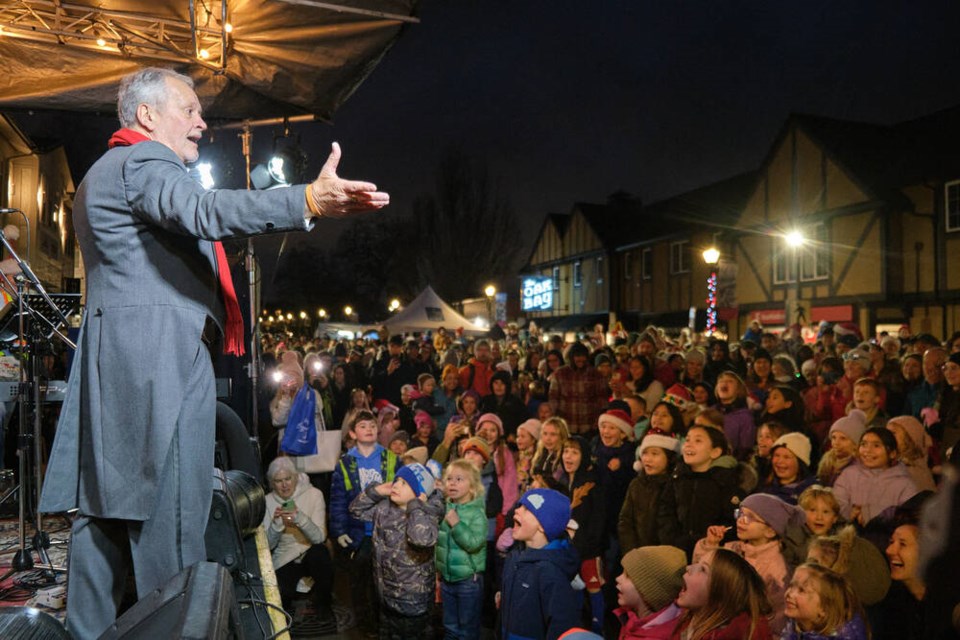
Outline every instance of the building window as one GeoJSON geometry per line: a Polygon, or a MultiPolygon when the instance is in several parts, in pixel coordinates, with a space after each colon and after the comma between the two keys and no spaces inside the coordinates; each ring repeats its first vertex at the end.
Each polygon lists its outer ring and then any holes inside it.
{"type": "Polygon", "coordinates": [[[560,279],[560,266],[553,266],[552,271],[553,288],[554,292],[559,291],[560,279]]]}
{"type": "Polygon", "coordinates": [[[671,243],[670,248],[670,274],[679,274],[689,272],[690,268],[690,247],[688,241],[680,241],[671,243]]]}
{"type": "Polygon", "coordinates": [[[819,223],[802,229],[805,240],[803,245],[796,249],[784,246],[783,240],[775,240],[774,257],[774,284],[784,284],[796,282],[797,274],[797,262],[799,257],[800,275],[801,282],[807,282],[827,279],[829,275],[829,260],[830,256],[826,225],[819,223]]]}
{"type": "Polygon", "coordinates": [[[631,251],[626,251],[623,255],[623,271],[625,280],[632,280],[632,255],[633,255],[631,251]]]}
{"type": "Polygon", "coordinates": [[[960,231],[960,180],[949,182],[945,184],[945,199],[946,231],[960,231]]]}
{"type": "Polygon", "coordinates": [[[574,278],[573,286],[577,288],[582,287],[582,268],[581,261],[574,261],[573,270],[573,280],[574,278]]]}
{"type": "Polygon", "coordinates": [[[653,277],[653,253],[651,248],[646,248],[642,250],[642,278],[647,281],[653,277]]]}
{"type": "Polygon", "coordinates": [[[596,280],[597,284],[602,284],[604,280],[603,267],[603,257],[596,257],[596,280]]]}

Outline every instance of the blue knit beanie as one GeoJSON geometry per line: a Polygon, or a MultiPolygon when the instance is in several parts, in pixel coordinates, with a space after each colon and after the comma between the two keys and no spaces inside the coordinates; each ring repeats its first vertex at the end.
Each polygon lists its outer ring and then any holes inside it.
{"type": "Polygon", "coordinates": [[[519,501],[522,505],[535,516],[543,529],[548,541],[552,541],[560,537],[565,531],[571,516],[571,509],[570,500],[558,491],[547,489],[533,489],[526,492],[519,501]]]}
{"type": "Polygon", "coordinates": [[[396,473],[396,478],[404,480],[411,488],[416,496],[424,494],[429,496],[433,491],[435,480],[433,474],[425,467],[418,463],[411,463],[400,468],[396,473]]]}

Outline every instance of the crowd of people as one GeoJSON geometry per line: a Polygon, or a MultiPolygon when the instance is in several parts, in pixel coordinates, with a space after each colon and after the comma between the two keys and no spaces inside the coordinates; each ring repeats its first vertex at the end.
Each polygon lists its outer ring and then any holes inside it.
{"type": "Polygon", "coordinates": [[[960,449],[960,332],[944,342],[929,334],[862,336],[856,325],[820,323],[812,343],[795,326],[778,335],[753,324],[739,342],[700,336],[672,339],[652,326],[640,333],[607,335],[599,327],[571,342],[508,325],[505,338],[468,340],[454,332],[374,341],[266,335],[262,346],[278,386],[270,407],[273,424],[282,434],[296,393],[312,388],[317,425],[342,432],[341,457],[330,474],[281,453],[267,471],[272,490],[265,522],[285,606],[309,586],[321,618],[333,624],[330,594],[334,567],[349,572],[352,609],[367,633],[383,638],[429,637],[478,638],[484,625],[505,638],[557,638],[575,628],[606,637],[706,639],[735,638],[957,638],[954,589],[929,590],[920,557],[935,551],[919,529],[924,508],[951,479],[960,449]]]}

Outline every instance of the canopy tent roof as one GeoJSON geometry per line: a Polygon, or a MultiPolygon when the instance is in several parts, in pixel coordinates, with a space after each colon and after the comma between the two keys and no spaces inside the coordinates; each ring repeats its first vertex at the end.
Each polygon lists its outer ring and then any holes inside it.
{"type": "Polygon", "coordinates": [[[363,81],[398,37],[406,23],[419,21],[412,16],[419,0],[337,0],[331,3],[308,0],[178,0],[21,0],[0,2],[0,55],[6,71],[0,78],[0,108],[59,109],[73,111],[115,111],[117,85],[122,76],[150,65],[171,67],[194,78],[207,120],[242,120],[302,116],[328,120],[363,81]]]}
{"type": "Polygon", "coordinates": [[[450,332],[462,327],[466,335],[483,335],[487,333],[486,328],[475,325],[458,313],[441,298],[436,293],[431,287],[427,286],[418,296],[394,316],[382,323],[392,333],[435,331],[441,327],[450,332]]]}

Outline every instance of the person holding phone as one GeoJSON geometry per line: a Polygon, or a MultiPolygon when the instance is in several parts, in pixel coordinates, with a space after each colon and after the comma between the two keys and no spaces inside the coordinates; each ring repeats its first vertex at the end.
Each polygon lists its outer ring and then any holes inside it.
{"type": "Polygon", "coordinates": [[[292,602],[301,579],[309,577],[314,582],[310,594],[322,626],[327,629],[336,629],[336,620],[331,606],[334,572],[331,557],[324,543],[327,537],[325,501],[322,492],[310,484],[305,475],[298,473],[289,457],[277,457],[268,468],[267,475],[272,491],[267,495],[264,523],[283,606],[288,612],[292,612],[292,602]]]}

